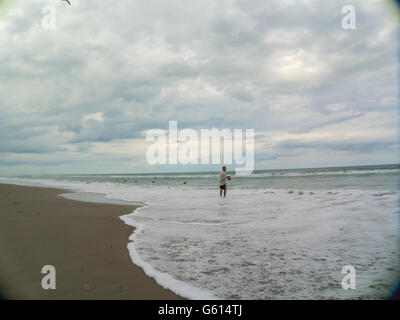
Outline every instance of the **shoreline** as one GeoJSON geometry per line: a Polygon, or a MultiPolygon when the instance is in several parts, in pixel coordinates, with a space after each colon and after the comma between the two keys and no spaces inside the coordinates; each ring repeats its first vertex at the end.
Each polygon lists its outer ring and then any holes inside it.
{"type": "Polygon", "coordinates": [[[142,269],[132,262],[127,246],[134,228],[124,223],[119,216],[131,213],[139,206],[91,202],[68,199],[59,195],[69,191],[62,189],[0,184],[0,295],[7,299],[137,299],[141,300],[150,299],[154,300],[165,299],[169,300],[182,299],[171,291],[163,288],[154,279],[147,276],[142,269]],[[44,265],[53,265],[56,270],[56,290],[44,290],[41,286],[42,279],[45,275],[40,272],[44,265]]]}

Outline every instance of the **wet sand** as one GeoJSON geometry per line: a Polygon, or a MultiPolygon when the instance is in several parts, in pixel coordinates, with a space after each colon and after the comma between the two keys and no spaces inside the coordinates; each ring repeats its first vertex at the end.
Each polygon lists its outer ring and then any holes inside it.
{"type": "Polygon", "coordinates": [[[133,264],[127,248],[128,239],[134,229],[118,218],[135,210],[135,206],[83,202],[66,199],[57,195],[67,192],[65,190],[0,184],[0,295],[7,299],[181,299],[180,297],[158,285],[153,279],[146,276],[143,270],[133,264]],[[43,265],[53,265],[56,270],[56,290],[43,290],[41,284],[43,276],[41,272],[43,265]]]}

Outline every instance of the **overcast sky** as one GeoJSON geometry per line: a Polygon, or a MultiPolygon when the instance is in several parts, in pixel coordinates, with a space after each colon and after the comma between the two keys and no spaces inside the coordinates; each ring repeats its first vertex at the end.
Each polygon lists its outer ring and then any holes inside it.
{"type": "Polygon", "coordinates": [[[49,173],[99,173],[207,170],[210,166],[149,166],[144,156],[149,143],[145,141],[144,131],[155,128],[168,129],[168,120],[178,120],[178,129],[189,128],[250,128],[255,130],[255,169],[398,163],[397,64],[398,39],[395,8],[389,1],[365,0],[350,1],[356,7],[356,30],[345,30],[341,27],[342,7],[348,1],[280,0],[157,0],[121,0],[117,1],[71,0],[71,6],[60,0],[0,0],[0,174],[49,173]],[[56,30],[44,30],[41,24],[44,15],[41,10],[47,4],[55,5],[56,13],[56,30]]]}

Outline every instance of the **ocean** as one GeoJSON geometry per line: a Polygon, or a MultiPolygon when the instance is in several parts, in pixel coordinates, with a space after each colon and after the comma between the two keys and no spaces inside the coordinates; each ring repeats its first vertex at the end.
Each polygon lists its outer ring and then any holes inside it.
{"type": "Polygon", "coordinates": [[[228,198],[219,198],[218,172],[145,174],[45,175],[26,175],[0,178],[0,183],[55,187],[64,188],[76,192],[65,196],[79,200],[141,204],[140,208],[120,219],[136,228],[130,238],[128,248],[132,261],[163,286],[184,297],[195,299],[379,299],[388,297],[400,279],[399,256],[399,235],[398,184],[400,164],[366,166],[276,170],[258,170],[248,176],[233,175],[228,184],[228,198]],[[350,265],[354,267],[356,288],[347,290],[342,287],[342,267],[350,265]]]}

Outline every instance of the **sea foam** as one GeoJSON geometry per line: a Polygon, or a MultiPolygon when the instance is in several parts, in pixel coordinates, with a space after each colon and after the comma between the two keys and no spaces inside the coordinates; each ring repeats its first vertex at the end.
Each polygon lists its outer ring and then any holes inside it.
{"type": "Polygon", "coordinates": [[[372,190],[350,189],[309,190],[265,188],[229,190],[227,199],[220,199],[217,190],[188,187],[147,186],[108,182],[55,181],[51,180],[21,181],[17,182],[60,187],[82,192],[103,193],[107,198],[128,201],[141,201],[144,205],[133,213],[120,217],[124,222],[136,228],[130,239],[128,248],[132,261],[163,286],[184,297],[195,299],[277,299],[306,299],[383,298],[387,296],[398,278],[397,223],[398,216],[397,203],[398,193],[391,190],[372,190]],[[357,290],[343,290],[341,286],[341,268],[346,265],[353,265],[357,273],[357,290]]]}

